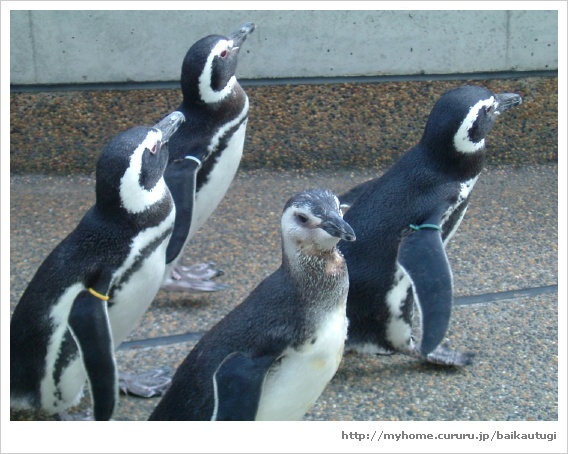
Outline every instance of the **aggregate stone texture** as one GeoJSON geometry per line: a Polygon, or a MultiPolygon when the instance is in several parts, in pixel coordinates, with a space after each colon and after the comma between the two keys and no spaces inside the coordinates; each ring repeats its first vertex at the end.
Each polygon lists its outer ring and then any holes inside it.
{"type": "MultiPolygon", "coordinates": [[[[250,115],[241,170],[263,169],[282,170],[296,169],[311,170],[355,168],[360,169],[375,168],[389,165],[420,138],[430,110],[439,97],[447,90],[465,84],[483,85],[495,92],[515,92],[523,97],[524,105],[506,113],[506,119],[496,126],[487,142],[488,164],[530,164],[553,163],[557,161],[558,103],[558,78],[533,77],[529,78],[464,81],[412,81],[376,83],[348,83],[313,85],[254,86],[245,87],[250,99],[250,115]]],[[[70,173],[93,174],[96,157],[115,134],[136,125],[152,125],[177,107],[181,100],[181,92],[177,89],[141,89],[124,91],[82,91],[30,93],[12,93],[10,97],[10,161],[12,174],[34,173],[66,175],[70,173]]]]}

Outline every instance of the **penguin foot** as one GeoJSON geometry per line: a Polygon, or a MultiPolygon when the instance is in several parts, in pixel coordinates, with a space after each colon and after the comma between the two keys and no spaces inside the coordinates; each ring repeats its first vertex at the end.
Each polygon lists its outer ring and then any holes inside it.
{"type": "Polygon", "coordinates": [[[458,366],[460,367],[471,364],[476,353],[470,352],[462,352],[455,350],[449,348],[448,344],[441,344],[432,352],[425,357],[420,355],[421,359],[425,360],[430,363],[447,366],[458,366]]]}
{"type": "Polygon", "coordinates": [[[161,288],[168,291],[174,291],[198,293],[220,291],[229,288],[229,285],[216,283],[210,279],[223,275],[223,271],[212,268],[212,264],[201,263],[187,267],[177,265],[172,268],[171,276],[164,281],[161,288]]]}
{"type": "Polygon", "coordinates": [[[163,369],[158,369],[140,373],[118,372],[119,389],[124,393],[146,398],[163,395],[171,383],[171,376],[163,369]]]}

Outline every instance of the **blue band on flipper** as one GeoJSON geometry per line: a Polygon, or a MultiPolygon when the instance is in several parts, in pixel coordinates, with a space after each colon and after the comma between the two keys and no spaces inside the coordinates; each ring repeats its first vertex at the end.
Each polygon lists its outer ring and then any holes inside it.
{"type": "Polygon", "coordinates": [[[442,231],[442,227],[435,224],[424,224],[418,225],[410,224],[409,227],[414,230],[417,231],[423,229],[432,229],[440,231],[442,231]]]}

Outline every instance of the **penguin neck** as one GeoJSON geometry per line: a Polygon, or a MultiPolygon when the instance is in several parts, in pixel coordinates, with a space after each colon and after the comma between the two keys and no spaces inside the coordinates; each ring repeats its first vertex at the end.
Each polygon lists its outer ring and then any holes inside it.
{"type": "Polygon", "coordinates": [[[334,310],[339,298],[332,297],[347,289],[347,267],[343,256],[336,246],[329,250],[318,250],[312,247],[308,251],[288,241],[283,241],[282,255],[284,268],[288,270],[293,284],[301,289],[301,294],[307,295],[308,300],[313,301],[329,308],[334,310]]]}
{"type": "Polygon", "coordinates": [[[483,168],[485,157],[485,148],[478,150],[474,153],[468,154],[456,150],[453,144],[433,144],[429,143],[425,144],[421,142],[419,146],[423,147],[438,170],[455,178],[461,180],[468,180],[480,174],[483,168]]]}
{"type": "Polygon", "coordinates": [[[95,206],[97,213],[113,222],[115,222],[132,227],[135,231],[160,224],[163,220],[169,216],[171,211],[175,209],[171,195],[167,187],[162,196],[155,200],[149,201],[146,206],[135,211],[125,206],[125,202],[121,197],[120,191],[116,190],[113,194],[106,193],[102,194],[97,193],[95,206]]]}
{"type": "Polygon", "coordinates": [[[221,99],[215,102],[205,102],[198,93],[192,93],[185,95],[179,109],[183,112],[198,110],[216,114],[224,113],[228,114],[232,112],[233,116],[242,110],[247,96],[245,92],[238,82],[235,83],[231,90],[221,99]]]}

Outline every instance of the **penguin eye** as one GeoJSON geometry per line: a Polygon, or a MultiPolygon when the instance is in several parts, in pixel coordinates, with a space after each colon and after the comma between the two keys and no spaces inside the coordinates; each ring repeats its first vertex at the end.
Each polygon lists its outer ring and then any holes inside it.
{"type": "Polygon", "coordinates": [[[228,50],[223,50],[220,55],[221,58],[226,58],[228,54],[228,50]]]}
{"type": "Polygon", "coordinates": [[[299,221],[303,224],[307,223],[308,221],[308,217],[300,213],[299,213],[296,215],[299,221]]]}
{"type": "Polygon", "coordinates": [[[486,112],[487,114],[491,113],[494,109],[494,105],[491,105],[486,108],[486,112]]]}
{"type": "Polygon", "coordinates": [[[158,148],[158,142],[155,142],[152,147],[149,151],[151,152],[149,153],[155,154],[157,152],[158,148]]]}

